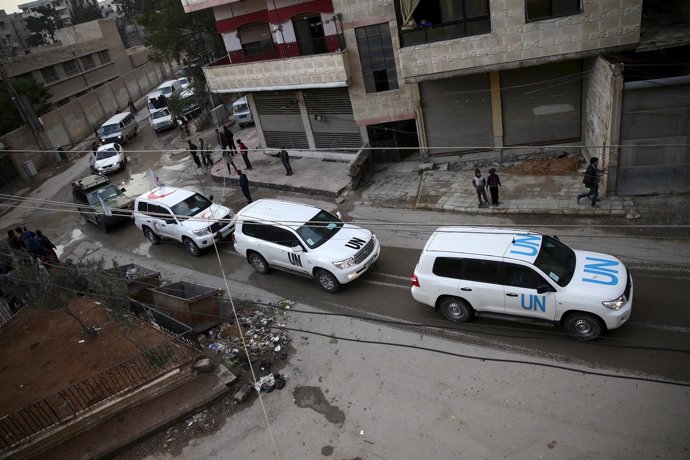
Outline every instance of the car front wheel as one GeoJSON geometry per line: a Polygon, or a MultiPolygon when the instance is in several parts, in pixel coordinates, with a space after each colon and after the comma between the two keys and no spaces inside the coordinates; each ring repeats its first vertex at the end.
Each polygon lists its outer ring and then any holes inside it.
{"type": "Polygon", "coordinates": [[[184,241],[184,245],[189,254],[195,257],[198,257],[201,253],[201,251],[197,244],[191,239],[189,238],[185,238],[184,241]]]}
{"type": "Polygon", "coordinates": [[[576,313],[568,316],[564,322],[564,329],[573,337],[579,340],[588,341],[594,340],[602,334],[604,327],[599,319],[592,315],[584,313],[576,313]]]}
{"type": "Polygon", "coordinates": [[[340,287],[340,283],[335,276],[331,273],[323,269],[318,269],[315,274],[315,277],[320,287],[327,292],[334,293],[338,291],[340,287]]]}
{"type": "Polygon", "coordinates": [[[161,240],[159,236],[154,233],[149,227],[144,227],[143,231],[145,236],[150,243],[152,244],[156,244],[160,243],[161,240]]]}
{"type": "Polygon", "coordinates": [[[469,303],[462,299],[451,297],[443,300],[440,305],[442,313],[446,319],[457,322],[467,322],[473,317],[473,310],[469,303]]]}

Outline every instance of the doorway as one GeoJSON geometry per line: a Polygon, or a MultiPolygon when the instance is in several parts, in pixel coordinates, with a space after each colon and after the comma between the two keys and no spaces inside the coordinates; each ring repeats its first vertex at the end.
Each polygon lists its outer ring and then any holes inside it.
{"type": "Polygon", "coordinates": [[[325,41],[324,29],[320,13],[307,13],[294,17],[292,21],[299,50],[301,55],[309,55],[325,53],[327,51],[325,41]]]}

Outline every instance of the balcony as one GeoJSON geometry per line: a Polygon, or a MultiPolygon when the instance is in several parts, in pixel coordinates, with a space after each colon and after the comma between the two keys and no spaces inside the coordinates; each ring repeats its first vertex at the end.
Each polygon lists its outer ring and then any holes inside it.
{"type": "Polygon", "coordinates": [[[348,52],[340,35],[332,35],[310,42],[298,42],[279,44],[272,43],[254,44],[245,47],[241,50],[231,51],[228,56],[221,59],[204,68],[204,72],[211,91],[220,93],[265,91],[270,90],[294,90],[299,89],[344,87],[348,86],[350,75],[348,52]]]}

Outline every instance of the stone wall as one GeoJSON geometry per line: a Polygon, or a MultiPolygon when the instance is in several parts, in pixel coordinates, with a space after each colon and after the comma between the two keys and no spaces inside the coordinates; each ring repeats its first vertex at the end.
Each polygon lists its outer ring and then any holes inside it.
{"type": "Polygon", "coordinates": [[[615,145],[619,144],[620,112],[623,84],[622,65],[611,63],[602,56],[585,62],[585,79],[583,87],[583,105],[582,142],[585,147],[582,151],[586,161],[595,156],[600,158],[599,168],[606,166],[609,170],[608,174],[602,178],[602,190],[607,190],[609,185],[614,186],[616,182],[616,172],[618,161],[618,147],[606,148],[605,146],[615,145]]]}

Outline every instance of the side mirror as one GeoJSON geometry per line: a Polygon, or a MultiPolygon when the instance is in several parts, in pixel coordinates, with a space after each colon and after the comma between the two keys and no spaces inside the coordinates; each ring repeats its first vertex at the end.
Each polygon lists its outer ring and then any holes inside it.
{"type": "Polygon", "coordinates": [[[296,246],[291,247],[291,251],[294,253],[300,253],[304,252],[302,247],[298,245],[296,246]]]}
{"type": "Polygon", "coordinates": [[[338,219],[342,220],[342,216],[339,210],[338,212],[337,210],[336,215],[338,218],[338,219]]]}
{"type": "Polygon", "coordinates": [[[174,219],[165,219],[166,224],[175,224],[178,222],[174,219]]]}
{"type": "Polygon", "coordinates": [[[552,237],[556,240],[560,242],[560,238],[558,236],[554,235],[552,237]]]}
{"type": "Polygon", "coordinates": [[[547,292],[551,292],[552,290],[552,289],[549,285],[545,284],[542,284],[537,287],[537,293],[539,294],[543,294],[547,292]]]}
{"type": "Polygon", "coordinates": [[[124,187],[119,190],[124,193],[125,191],[126,193],[126,189],[124,187]]]}
{"type": "Polygon", "coordinates": [[[211,201],[215,200],[214,199],[214,197],[212,194],[208,196],[208,199],[211,201]]]}

